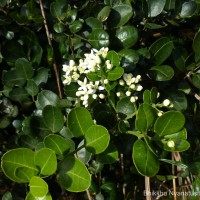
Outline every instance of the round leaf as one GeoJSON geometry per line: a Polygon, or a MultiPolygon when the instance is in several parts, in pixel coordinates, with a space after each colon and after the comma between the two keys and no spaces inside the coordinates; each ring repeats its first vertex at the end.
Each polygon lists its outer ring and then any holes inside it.
{"type": "Polygon", "coordinates": [[[117,112],[125,115],[127,119],[132,117],[135,113],[137,109],[136,105],[135,104],[131,102],[129,97],[125,97],[123,98],[119,101],[118,102],[116,108],[117,112]]]}
{"type": "Polygon", "coordinates": [[[147,132],[150,127],[154,125],[153,124],[157,116],[155,109],[150,105],[145,103],[144,103],[142,104],[141,104],[138,110],[136,117],[135,125],[138,130],[142,132],[147,132]]]}
{"type": "Polygon", "coordinates": [[[25,183],[29,181],[32,177],[38,174],[38,170],[34,162],[34,157],[35,153],[31,150],[26,148],[17,148],[19,149],[15,149],[7,151],[2,157],[1,160],[1,167],[4,173],[7,177],[13,181],[21,183],[25,183]]]}
{"type": "Polygon", "coordinates": [[[115,66],[119,66],[119,60],[120,62],[119,57],[118,55],[115,51],[111,50],[112,51],[109,51],[106,57],[106,59],[110,60],[114,67],[115,66]]]}
{"type": "Polygon", "coordinates": [[[84,146],[83,148],[84,142],[84,140],[83,140],[79,143],[78,148],[82,148],[78,151],[77,152],[77,156],[79,159],[81,161],[86,164],[87,163],[90,161],[92,154],[93,153],[88,152],[84,146]]]}
{"type": "Polygon", "coordinates": [[[42,112],[42,117],[43,115],[44,122],[47,128],[48,128],[54,133],[58,132],[63,128],[64,122],[64,117],[60,109],[57,107],[50,105],[46,105],[48,106],[45,106],[42,112]]]}
{"type": "Polygon", "coordinates": [[[103,26],[102,25],[101,21],[100,21],[97,19],[93,17],[90,17],[85,20],[87,25],[93,29],[91,30],[98,29],[102,29],[103,26]]]}
{"type": "Polygon", "coordinates": [[[71,141],[61,136],[53,134],[46,136],[44,140],[45,147],[46,147],[54,151],[56,154],[61,155],[62,155],[66,152],[70,150],[71,146],[71,141]]]}
{"type": "Polygon", "coordinates": [[[67,121],[67,125],[70,130],[75,137],[77,137],[84,136],[89,127],[93,125],[94,124],[90,113],[86,108],[78,107],[73,109],[72,109],[70,113],[68,115],[67,121]]]}
{"type": "Polygon", "coordinates": [[[87,131],[85,135],[85,141],[86,149],[90,152],[96,154],[102,153],[108,146],[110,140],[110,136],[106,128],[100,125],[92,125],[87,131]]]}
{"type": "Polygon", "coordinates": [[[39,91],[39,89],[37,85],[33,79],[30,79],[27,81],[26,90],[27,91],[29,95],[33,96],[37,95],[37,94],[39,91]]]}
{"type": "Polygon", "coordinates": [[[196,2],[192,1],[188,1],[190,2],[185,2],[182,4],[182,8],[180,14],[181,17],[184,18],[190,17],[195,14],[196,8],[197,10],[197,6],[196,2]]]}
{"type": "Polygon", "coordinates": [[[125,70],[121,67],[114,67],[113,69],[109,71],[107,76],[108,80],[113,81],[118,79],[123,75],[124,71],[125,70]]]}
{"type": "Polygon", "coordinates": [[[122,26],[126,23],[127,23],[130,18],[131,18],[133,14],[132,7],[130,5],[126,4],[116,4],[116,5],[112,7],[108,20],[108,26],[112,28],[114,27],[118,27],[122,26]]]}
{"type": "Polygon", "coordinates": [[[40,169],[40,173],[43,175],[50,175],[54,174],[57,168],[57,161],[56,156],[53,150],[47,148],[44,148],[40,149],[37,153],[36,151],[35,158],[35,163],[40,169]]]}
{"type": "Polygon", "coordinates": [[[163,65],[159,66],[154,66],[150,68],[150,74],[153,79],[157,81],[165,81],[169,80],[174,76],[174,72],[173,68],[167,65],[163,65]]]}
{"type": "Polygon", "coordinates": [[[155,133],[156,133],[160,136],[168,135],[179,131],[182,129],[185,123],[185,118],[183,114],[181,112],[177,111],[169,111],[165,113],[157,119],[154,125],[154,129],[155,133]]]}
{"type": "Polygon", "coordinates": [[[148,6],[148,16],[151,17],[155,17],[160,14],[163,10],[166,2],[166,0],[158,0],[160,1],[154,0],[147,0],[148,6]]]}
{"type": "MultiPolygon", "coordinates": [[[[33,196],[31,192],[29,192],[26,197],[25,200],[38,200],[38,197],[33,196]]],[[[50,194],[48,193],[47,195],[42,197],[42,200],[44,198],[46,200],[52,200],[52,198],[50,194]]]]}
{"type": "Polygon", "coordinates": [[[97,16],[97,19],[101,21],[102,22],[106,21],[110,13],[110,9],[111,10],[110,6],[107,6],[103,7],[100,11],[97,16]]]}
{"type": "Polygon", "coordinates": [[[59,172],[59,181],[62,186],[67,190],[71,192],[80,192],[84,191],[89,188],[89,187],[91,183],[91,177],[85,165],[78,159],[74,157],[67,157],[61,162],[59,172]]]}
{"type": "Polygon", "coordinates": [[[200,74],[198,73],[194,74],[193,73],[192,80],[193,85],[199,89],[200,89],[200,74]]]}
{"type": "Polygon", "coordinates": [[[61,33],[64,31],[65,31],[65,25],[64,27],[63,23],[56,23],[55,25],[54,23],[53,29],[56,31],[54,32],[61,33]]]}
{"type": "Polygon", "coordinates": [[[132,26],[124,26],[122,27],[116,31],[116,36],[119,40],[123,48],[129,48],[131,47],[137,42],[138,38],[138,32],[136,28],[132,26]]]}
{"type": "Polygon", "coordinates": [[[94,47],[92,48],[100,49],[100,48],[109,46],[109,36],[107,32],[103,30],[95,30],[97,29],[93,30],[91,34],[89,36],[89,40],[88,38],[89,43],[94,47]]]}
{"type": "Polygon", "coordinates": [[[159,162],[158,158],[154,155],[145,143],[141,140],[137,140],[134,144],[133,147],[132,158],[136,168],[140,174],[144,175],[142,176],[146,176],[150,177],[154,176],[158,173],[159,169],[159,162]]]}
{"type": "Polygon", "coordinates": [[[38,108],[38,109],[42,109],[46,106],[49,105],[56,106],[59,100],[59,97],[57,96],[58,95],[49,90],[42,90],[38,95],[37,101],[36,104],[38,108]]]}
{"type": "Polygon", "coordinates": [[[76,33],[81,30],[82,26],[83,26],[81,21],[77,20],[78,21],[74,21],[69,27],[69,28],[72,33],[76,33]]]}
{"type": "Polygon", "coordinates": [[[42,197],[46,196],[46,195],[48,192],[48,186],[46,182],[41,178],[37,176],[33,176],[30,181],[29,186],[30,186],[30,190],[31,194],[35,197],[42,197]]]}
{"type": "Polygon", "coordinates": [[[173,49],[173,43],[170,39],[166,37],[162,37],[157,40],[151,45],[149,51],[150,49],[150,53],[154,56],[153,60],[154,59],[156,65],[160,65],[161,64],[170,56],[173,49]]]}

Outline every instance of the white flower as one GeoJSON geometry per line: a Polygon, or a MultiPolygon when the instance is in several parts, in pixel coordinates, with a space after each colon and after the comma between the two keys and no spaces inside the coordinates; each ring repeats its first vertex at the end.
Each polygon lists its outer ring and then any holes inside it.
{"type": "Polygon", "coordinates": [[[131,83],[130,88],[134,90],[136,88],[135,84],[132,84],[131,83]]]}
{"type": "Polygon", "coordinates": [[[137,75],[136,78],[136,79],[141,80],[141,75],[137,75]]]}
{"type": "MultiPolygon", "coordinates": [[[[69,63],[69,65],[64,64],[63,66],[63,70],[64,72],[69,72],[73,71],[75,65],[75,61],[74,60],[70,60],[69,63]]],[[[69,74],[70,73],[68,73],[68,74],[69,74]]]]}
{"type": "Polygon", "coordinates": [[[122,93],[118,92],[116,93],[117,97],[120,97],[122,95],[120,94],[122,93]]]}
{"type": "Polygon", "coordinates": [[[108,79],[104,79],[104,82],[103,80],[104,84],[108,84],[109,80],[108,82],[108,79]]]}
{"type": "Polygon", "coordinates": [[[126,91],[126,96],[130,96],[131,94],[131,92],[130,91],[126,91]]]}
{"type": "Polygon", "coordinates": [[[171,148],[175,147],[175,144],[173,140],[169,140],[167,143],[167,146],[171,148]]]}
{"type": "Polygon", "coordinates": [[[123,76],[123,78],[127,85],[130,85],[135,82],[135,79],[131,73],[127,74],[128,73],[124,73],[123,76]]]}
{"type": "Polygon", "coordinates": [[[80,76],[78,73],[74,72],[73,73],[72,77],[76,82],[76,79],[77,81],[80,76]]]}
{"type": "Polygon", "coordinates": [[[99,94],[99,98],[104,99],[105,97],[105,95],[103,94],[99,94]]]}
{"type": "Polygon", "coordinates": [[[99,50],[98,54],[105,58],[107,55],[109,49],[106,47],[107,48],[103,47],[99,50]]]}
{"type": "Polygon", "coordinates": [[[125,83],[121,78],[119,81],[119,85],[124,86],[125,84],[125,83]]]}
{"type": "Polygon", "coordinates": [[[169,106],[171,102],[170,101],[169,99],[165,99],[163,102],[163,106],[167,107],[168,106],[169,106]]]}
{"type": "Polygon", "coordinates": [[[136,99],[133,95],[130,99],[130,100],[133,104],[136,100],[136,99]]]}
{"type": "Polygon", "coordinates": [[[112,69],[113,66],[112,65],[110,61],[111,60],[106,60],[105,65],[106,63],[106,67],[108,70],[112,69]]]}
{"type": "Polygon", "coordinates": [[[137,85],[136,87],[136,91],[140,91],[144,88],[140,85],[137,85]]]}
{"type": "Polygon", "coordinates": [[[63,84],[69,85],[70,84],[72,79],[71,76],[64,76],[65,78],[63,82],[63,84]]]}

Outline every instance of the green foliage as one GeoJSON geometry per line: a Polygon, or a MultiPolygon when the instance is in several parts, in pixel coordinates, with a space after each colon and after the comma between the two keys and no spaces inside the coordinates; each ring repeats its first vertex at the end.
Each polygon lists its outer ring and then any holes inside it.
{"type": "Polygon", "coordinates": [[[177,179],[179,184],[176,189],[179,193],[185,189],[183,183],[189,183],[192,188],[187,188],[191,193],[190,199],[196,199],[195,194],[199,192],[200,184],[199,177],[200,163],[199,159],[200,111],[200,19],[200,0],[194,0],[145,0],[109,0],[83,1],[49,0],[37,1],[33,0],[21,1],[0,0],[0,72],[1,76],[0,107],[0,146],[1,168],[0,195],[3,200],[22,199],[30,200],[45,199],[120,199],[143,199],[145,186],[142,182],[144,177],[151,177],[150,182],[152,190],[166,192],[166,188],[172,188],[172,181],[177,179]]]}

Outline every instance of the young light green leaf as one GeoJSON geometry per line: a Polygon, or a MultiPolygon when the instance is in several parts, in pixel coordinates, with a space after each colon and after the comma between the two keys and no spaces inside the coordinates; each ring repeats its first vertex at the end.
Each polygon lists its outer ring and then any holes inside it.
{"type": "MultiPolygon", "coordinates": [[[[34,196],[33,196],[31,192],[29,192],[26,197],[25,200],[38,200],[40,197],[39,198],[34,196]]],[[[52,200],[52,198],[50,194],[48,193],[46,196],[42,197],[41,198],[45,200],[52,200]]]]}
{"type": "Polygon", "coordinates": [[[48,186],[46,182],[41,178],[37,176],[33,176],[30,181],[29,184],[31,194],[35,197],[43,197],[47,195],[48,191],[48,186]]]}
{"type": "Polygon", "coordinates": [[[150,68],[150,74],[153,79],[157,81],[166,81],[172,79],[174,75],[174,71],[173,68],[167,65],[162,65],[158,66],[154,66],[150,68]]]}
{"type": "Polygon", "coordinates": [[[25,148],[17,148],[19,149],[15,149],[7,151],[2,157],[1,160],[1,167],[4,173],[7,177],[13,181],[21,183],[24,183],[29,182],[32,177],[38,174],[38,170],[36,166],[35,167],[34,158],[35,154],[32,150],[25,148]]]}
{"type": "Polygon", "coordinates": [[[88,128],[94,124],[94,123],[91,116],[90,112],[85,108],[81,107],[77,107],[77,108],[72,109],[68,115],[67,121],[67,125],[70,130],[75,137],[77,137],[84,136],[88,128]]]}
{"type": "Polygon", "coordinates": [[[110,139],[110,136],[106,128],[100,125],[93,125],[86,131],[85,136],[85,145],[87,150],[92,153],[97,154],[101,153],[108,147],[110,139]]]}
{"type": "Polygon", "coordinates": [[[62,186],[67,190],[71,192],[80,192],[84,191],[89,188],[89,187],[91,183],[91,177],[85,165],[77,158],[70,156],[72,157],[67,157],[60,163],[59,174],[59,181],[62,186]]]}
{"type": "Polygon", "coordinates": [[[154,56],[154,61],[156,65],[160,65],[161,64],[171,55],[173,48],[173,43],[169,38],[165,37],[162,37],[157,40],[151,45],[149,51],[150,49],[150,53],[154,56]]]}
{"type": "Polygon", "coordinates": [[[178,132],[179,131],[182,129],[185,123],[185,118],[183,114],[181,112],[177,111],[169,111],[165,113],[157,119],[154,125],[154,130],[159,136],[163,136],[178,132]]]}
{"type": "Polygon", "coordinates": [[[40,150],[36,152],[35,156],[34,160],[35,158],[35,165],[37,165],[39,167],[40,171],[41,174],[44,175],[50,175],[54,174],[57,168],[57,161],[56,156],[53,150],[52,150],[48,148],[44,148],[40,149],[40,150]]]}
{"type": "Polygon", "coordinates": [[[154,155],[145,143],[141,140],[137,140],[134,144],[133,147],[132,158],[136,168],[140,174],[144,175],[142,176],[146,176],[150,177],[154,176],[158,173],[159,169],[159,162],[158,158],[154,155]]]}
{"type": "Polygon", "coordinates": [[[109,71],[107,76],[108,80],[113,81],[117,80],[118,79],[123,75],[124,71],[125,70],[121,67],[114,67],[113,69],[109,71]]]}
{"type": "Polygon", "coordinates": [[[63,155],[66,152],[70,150],[72,141],[71,141],[68,139],[58,135],[54,134],[49,134],[51,135],[46,136],[44,140],[45,147],[46,147],[52,150],[57,154],[59,155],[63,155]]]}
{"type": "Polygon", "coordinates": [[[154,125],[153,124],[156,119],[157,115],[155,109],[150,105],[146,103],[142,103],[144,104],[141,104],[136,115],[136,118],[135,125],[138,130],[142,132],[147,132],[150,127],[154,125]]]}
{"type": "Polygon", "coordinates": [[[57,107],[50,105],[46,105],[48,106],[45,106],[42,112],[42,117],[43,115],[44,122],[47,128],[48,128],[54,133],[58,132],[63,128],[64,122],[64,117],[60,109],[57,107]]]}

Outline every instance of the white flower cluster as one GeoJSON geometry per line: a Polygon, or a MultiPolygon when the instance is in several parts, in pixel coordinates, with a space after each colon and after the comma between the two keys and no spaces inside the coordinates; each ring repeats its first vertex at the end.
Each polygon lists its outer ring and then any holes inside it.
{"type": "MultiPolygon", "coordinates": [[[[63,84],[68,85],[73,82],[77,82],[79,86],[77,93],[76,91],[76,96],[79,97],[85,107],[89,106],[88,105],[88,100],[90,96],[94,99],[100,98],[101,99],[105,98],[105,96],[101,91],[105,90],[104,86],[103,85],[106,84],[106,80],[104,80],[104,84],[100,81],[89,81],[85,76],[83,81],[78,79],[80,78],[82,74],[86,74],[90,72],[96,72],[100,70],[100,65],[102,61],[101,58],[105,58],[108,52],[108,48],[101,48],[99,51],[95,49],[91,49],[91,53],[87,54],[84,54],[85,58],[79,60],[79,64],[77,66],[74,60],[70,60],[68,65],[64,64],[63,67],[63,71],[65,72],[64,77],[63,84]]],[[[108,62],[109,60],[106,61],[106,66],[110,68],[110,62],[108,62]]]]}
{"type": "MultiPolygon", "coordinates": [[[[107,60],[106,57],[108,52],[108,48],[101,48],[100,50],[92,49],[90,53],[84,54],[84,59],[80,59],[78,66],[74,60],[70,60],[68,64],[63,64],[63,71],[65,72],[64,76],[63,85],[69,85],[73,82],[77,82],[79,87],[77,93],[76,91],[76,96],[81,100],[83,105],[87,107],[89,102],[89,98],[95,99],[99,98],[100,99],[105,99],[105,86],[110,82],[105,77],[98,81],[91,81],[87,78],[86,74],[90,72],[96,73],[101,71],[102,67],[104,67],[106,71],[112,70],[113,66],[110,60],[107,60]]],[[[138,98],[137,96],[133,96],[134,91],[140,91],[144,88],[138,83],[142,80],[140,74],[135,77],[130,73],[124,73],[122,79],[119,80],[119,85],[124,86],[123,89],[126,90],[125,95],[130,97],[130,102],[135,102],[138,98]]],[[[117,92],[116,96],[121,97],[121,92],[117,92]]]]}
{"type": "MultiPolygon", "coordinates": [[[[128,87],[128,89],[125,93],[126,96],[130,97],[130,101],[135,103],[138,98],[138,96],[134,96],[133,93],[136,91],[140,91],[144,88],[138,83],[141,81],[141,75],[137,75],[136,77],[132,77],[134,76],[130,73],[124,73],[123,75],[123,79],[120,79],[119,81],[119,85],[128,87]]],[[[121,96],[121,92],[118,92],[117,95],[118,97],[121,96]]]]}

